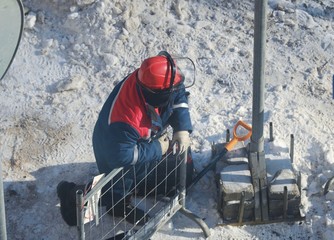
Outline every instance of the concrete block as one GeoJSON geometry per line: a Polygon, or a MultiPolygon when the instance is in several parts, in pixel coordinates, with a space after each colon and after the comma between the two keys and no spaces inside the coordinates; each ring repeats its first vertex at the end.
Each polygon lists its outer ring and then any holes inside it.
{"type": "MultiPolygon", "coordinates": [[[[235,222],[239,220],[239,215],[240,201],[230,201],[226,202],[222,201],[221,203],[220,201],[220,213],[221,213],[224,220],[224,221],[231,222],[235,222]]],[[[254,217],[254,201],[252,200],[250,201],[245,201],[244,204],[244,208],[243,221],[251,221],[254,217]]]]}
{"type": "Polygon", "coordinates": [[[231,201],[235,201],[235,200],[239,201],[241,197],[241,193],[244,192],[245,194],[245,200],[250,200],[254,198],[254,192],[250,172],[248,168],[248,164],[242,164],[238,165],[231,165],[223,168],[220,174],[220,194],[224,202],[231,201]]]}
{"type": "Polygon", "coordinates": [[[289,169],[282,169],[277,172],[272,180],[270,181],[269,186],[269,198],[271,199],[275,199],[280,200],[278,199],[283,199],[284,195],[284,187],[288,187],[287,188],[288,199],[292,199],[298,197],[300,197],[300,194],[295,174],[289,169]]]}

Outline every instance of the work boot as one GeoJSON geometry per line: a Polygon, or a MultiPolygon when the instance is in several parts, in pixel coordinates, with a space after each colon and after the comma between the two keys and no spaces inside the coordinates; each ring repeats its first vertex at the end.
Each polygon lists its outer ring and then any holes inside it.
{"type": "Polygon", "coordinates": [[[57,193],[58,197],[60,200],[60,209],[62,217],[66,223],[70,226],[76,226],[77,224],[76,207],[76,194],[77,190],[82,190],[84,193],[86,186],[87,185],[77,185],[72,182],[62,181],[58,184],[57,189],[57,193]]]}

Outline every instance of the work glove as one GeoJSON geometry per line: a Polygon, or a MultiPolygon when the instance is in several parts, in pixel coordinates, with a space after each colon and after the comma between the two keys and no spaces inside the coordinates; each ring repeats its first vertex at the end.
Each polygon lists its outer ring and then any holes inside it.
{"type": "Polygon", "coordinates": [[[190,135],[188,131],[178,131],[173,134],[172,142],[172,146],[175,142],[178,142],[179,146],[179,153],[181,154],[185,152],[189,147],[191,143],[189,134],[190,135]]]}
{"type": "Polygon", "coordinates": [[[169,147],[169,140],[167,134],[168,133],[164,133],[161,137],[158,138],[158,140],[160,144],[162,155],[164,155],[167,151],[169,147]]]}

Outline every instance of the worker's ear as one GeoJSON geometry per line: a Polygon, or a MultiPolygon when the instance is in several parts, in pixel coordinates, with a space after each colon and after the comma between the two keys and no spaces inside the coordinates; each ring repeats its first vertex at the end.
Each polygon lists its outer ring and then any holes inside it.
{"type": "Polygon", "coordinates": [[[1,30],[0,39],[0,80],[3,78],[8,69],[12,62],[18,47],[21,38],[23,27],[24,15],[21,0],[0,0],[0,32],[1,30]]]}

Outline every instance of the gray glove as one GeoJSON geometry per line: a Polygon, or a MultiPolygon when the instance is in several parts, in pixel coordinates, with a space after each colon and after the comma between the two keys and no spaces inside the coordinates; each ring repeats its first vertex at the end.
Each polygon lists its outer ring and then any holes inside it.
{"type": "Polygon", "coordinates": [[[177,131],[179,132],[175,132],[173,136],[172,143],[173,144],[177,141],[179,145],[180,153],[181,154],[186,151],[189,147],[191,143],[189,133],[188,131],[177,131]]]}
{"type": "Polygon", "coordinates": [[[158,139],[158,140],[160,144],[162,155],[164,155],[167,151],[169,147],[169,140],[166,132],[165,134],[164,134],[159,138],[158,139]]]}

